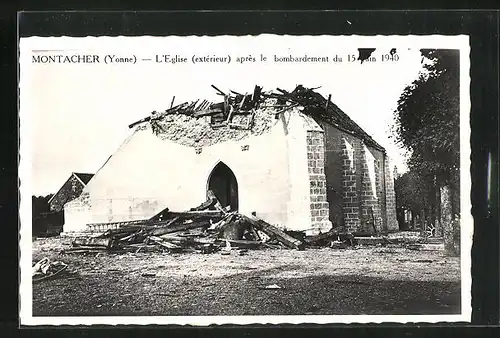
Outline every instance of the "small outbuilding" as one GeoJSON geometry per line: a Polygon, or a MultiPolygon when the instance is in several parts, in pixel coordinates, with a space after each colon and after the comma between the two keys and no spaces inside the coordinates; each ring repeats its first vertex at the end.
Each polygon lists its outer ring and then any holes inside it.
{"type": "Polygon", "coordinates": [[[51,212],[57,212],[62,211],[66,203],[71,201],[78,197],[79,197],[86,185],[87,185],[94,175],[87,173],[76,173],[74,171],[61,187],[51,198],[48,202],[51,212]]]}

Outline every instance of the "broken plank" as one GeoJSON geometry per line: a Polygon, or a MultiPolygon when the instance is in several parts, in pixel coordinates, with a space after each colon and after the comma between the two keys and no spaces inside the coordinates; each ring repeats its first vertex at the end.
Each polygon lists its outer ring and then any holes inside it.
{"type": "Polygon", "coordinates": [[[232,90],[230,90],[230,92],[238,96],[242,96],[242,94],[232,90]]]}
{"type": "Polygon", "coordinates": [[[240,110],[242,109],[244,105],[247,98],[248,93],[245,93],[245,94],[240,102],[239,109],[240,110]]]}
{"type": "Polygon", "coordinates": [[[198,210],[200,211],[196,211],[174,212],[169,212],[169,215],[174,217],[189,218],[197,218],[201,217],[214,218],[220,218],[224,217],[222,211],[216,210],[198,210]]]}
{"type": "Polygon", "coordinates": [[[325,111],[328,111],[330,100],[331,102],[331,96],[333,95],[329,94],[328,99],[325,106],[325,111]]]}
{"type": "Polygon", "coordinates": [[[147,219],[140,219],[142,220],[122,221],[113,222],[101,223],[89,223],[88,222],[87,227],[101,227],[99,226],[108,227],[117,227],[119,228],[125,226],[131,226],[141,224],[147,222],[147,219]]]}
{"type": "Polygon", "coordinates": [[[122,242],[131,240],[133,238],[138,235],[137,234],[136,232],[135,232],[131,234],[126,236],[119,239],[118,241],[122,242]]]}
{"type": "Polygon", "coordinates": [[[199,117],[211,115],[223,112],[221,109],[217,108],[213,109],[206,109],[198,111],[197,110],[194,114],[193,112],[193,117],[199,117]]]}
{"type": "Polygon", "coordinates": [[[220,95],[222,95],[226,96],[226,94],[215,86],[215,85],[212,84],[211,87],[215,89],[220,95]]]}
{"type": "Polygon", "coordinates": [[[333,237],[337,237],[341,234],[347,234],[345,227],[336,227],[338,228],[333,228],[329,231],[324,233],[317,234],[317,235],[306,238],[305,241],[308,244],[313,244],[329,239],[333,237]]]}
{"type": "Polygon", "coordinates": [[[155,243],[159,244],[161,246],[165,247],[169,249],[181,249],[182,247],[175,244],[169,242],[161,238],[154,236],[150,236],[149,239],[155,243]]]}
{"type": "Polygon", "coordinates": [[[211,124],[211,127],[214,128],[219,128],[226,127],[227,125],[227,123],[225,122],[221,123],[215,124],[211,124]]]}
{"type": "Polygon", "coordinates": [[[255,114],[255,109],[252,109],[252,112],[249,118],[248,119],[246,127],[247,129],[251,129],[252,128],[255,114]]]}
{"type": "Polygon", "coordinates": [[[215,200],[214,207],[218,210],[222,212],[224,214],[226,214],[226,212],[219,201],[216,196],[212,190],[208,190],[207,193],[208,198],[211,199],[215,200]]]}
{"type": "Polygon", "coordinates": [[[149,234],[155,236],[160,236],[166,234],[178,232],[202,227],[206,227],[210,226],[210,222],[207,220],[202,220],[202,221],[183,224],[174,225],[161,227],[160,228],[156,228],[149,231],[149,234]]]}
{"type": "Polygon", "coordinates": [[[190,209],[189,211],[199,211],[207,209],[214,205],[216,202],[216,200],[212,198],[209,198],[209,199],[198,206],[190,209]]]}
{"type": "Polygon", "coordinates": [[[247,248],[251,249],[252,248],[256,248],[261,247],[263,243],[261,241],[241,240],[222,239],[218,239],[215,243],[220,246],[224,246],[226,245],[226,241],[230,243],[231,245],[232,246],[240,248],[247,248]]]}
{"type": "Polygon", "coordinates": [[[228,114],[229,112],[229,98],[228,96],[224,96],[224,103],[223,114],[225,118],[228,114]]]}
{"type": "Polygon", "coordinates": [[[257,229],[260,230],[270,236],[272,236],[289,248],[294,248],[298,250],[304,249],[304,244],[303,242],[288,235],[284,232],[276,227],[260,219],[255,216],[250,216],[250,217],[243,215],[239,215],[257,229]]]}
{"type": "MultiPolygon", "coordinates": [[[[163,115],[168,114],[177,110],[188,104],[188,102],[184,102],[184,103],[178,105],[170,108],[164,112],[163,113],[159,113],[155,118],[161,118],[163,115]]],[[[151,116],[148,116],[129,125],[128,127],[131,128],[141,123],[150,121],[151,120],[151,116]]]]}
{"type": "Polygon", "coordinates": [[[108,230],[104,233],[99,236],[99,238],[104,238],[114,236],[125,236],[129,234],[135,233],[140,230],[143,229],[143,226],[130,226],[130,227],[114,229],[110,229],[108,230]]]}
{"type": "Polygon", "coordinates": [[[234,109],[231,105],[230,107],[227,119],[226,121],[228,124],[231,123],[232,118],[234,113],[234,109]]]}
{"type": "Polygon", "coordinates": [[[234,129],[247,130],[248,128],[248,126],[246,125],[238,124],[234,123],[230,123],[228,124],[230,128],[234,129]]]}
{"type": "Polygon", "coordinates": [[[150,221],[160,221],[168,215],[169,209],[168,207],[167,207],[156,214],[147,220],[150,221]]]}
{"type": "Polygon", "coordinates": [[[72,240],[72,245],[75,247],[85,246],[92,247],[103,247],[107,248],[111,246],[111,239],[109,238],[84,237],[83,237],[77,237],[73,242],[72,240]]]}
{"type": "Polygon", "coordinates": [[[261,93],[262,87],[260,87],[256,85],[254,88],[254,92],[253,92],[251,100],[252,100],[252,103],[255,107],[255,104],[259,101],[261,93]]]}
{"type": "Polygon", "coordinates": [[[102,252],[107,250],[107,248],[101,247],[74,247],[76,248],[71,248],[62,250],[61,253],[97,253],[102,252]]]}

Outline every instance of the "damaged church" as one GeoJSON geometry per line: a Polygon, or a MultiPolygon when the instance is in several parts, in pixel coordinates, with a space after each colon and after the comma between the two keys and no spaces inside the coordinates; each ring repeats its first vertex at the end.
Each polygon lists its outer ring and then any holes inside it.
{"type": "Polygon", "coordinates": [[[174,105],[162,112],[154,112],[149,116],[130,125],[133,132],[90,180],[79,197],[64,206],[65,219],[64,233],[87,231],[90,224],[140,220],[151,217],[167,207],[173,211],[184,211],[206,200],[208,191],[212,191],[223,207],[249,215],[253,214],[282,229],[305,232],[310,235],[328,231],[333,227],[343,226],[350,232],[384,232],[397,230],[393,170],[385,150],[328,98],[311,89],[299,85],[292,91],[283,90],[265,91],[257,85],[250,93],[224,92],[213,86],[221,97],[220,103],[201,100],[174,105]]]}

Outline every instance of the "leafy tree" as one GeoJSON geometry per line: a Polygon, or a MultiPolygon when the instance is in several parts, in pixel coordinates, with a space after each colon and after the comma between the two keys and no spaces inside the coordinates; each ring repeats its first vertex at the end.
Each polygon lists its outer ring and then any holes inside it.
{"type": "Polygon", "coordinates": [[[50,211],[50,207],[48,202],[53,195],[54,194],[50,194],[46,196],[32,196],[32,221],[33,233],[36,234],[40,233],[46,230],[44,227],[44,223],[35,221],[40,217],[41,214],[46,213],[50,211]]]}
{"type": "MultiPolygon", "coordinates": [[[[459,154],[460,144],[459,121],[460,98],[459,77],[459,50],[438,50],[421,50],[422,60],[426,62],[417,79],[410,85],[405,88],[398,101],[398,106],[395,112],[395,126],[393,130],[397,142],[411,154],[408,160],[408,166],[410,171],[406,177],[402,176],[396,188],[396,202],[400,207],[409,210],[421,209],[423,215],[429,215],[433,221],[439,216],[441,208],[439,193],[441,187],[449,186],[452,196],[458,196],[459,188],[459,171],[460,167],[459,154]]],[[[459,203],[458,198],[451,198],[451,208],[453,216],[459,213],[459,203]]],[[[444,227],[457,226],[457,222],[449,222],[444,227]]],[[[455,232],[444,229],[446,243],[446,235],[455,232]]]]}
{"type": "Polygon", "coordinates": [[[408,164],[409,168],[422,176],[436,176],[439,185],[451,183],[458,177],[460,140],[459,133],[459,50],[421,50],[422,56],[430,62],[424,65],[424,69],[419,76],[411,85],[407,86],[400,97],[395,114],[396,122],[394,132],[398,143],[411,152],[408,164]]]}

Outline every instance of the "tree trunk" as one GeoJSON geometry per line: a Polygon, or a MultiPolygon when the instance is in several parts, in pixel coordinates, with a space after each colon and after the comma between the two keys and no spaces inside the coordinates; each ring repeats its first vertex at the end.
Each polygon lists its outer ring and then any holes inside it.
{"type": "Polygon", "coordinates": [[[425,236],[426,229],[425,222],[425,210],[423,209],[421,210],[420,231],[422,236],[425,236]]]}
{"type": "Polygon", "coordinates": [[[454,242],[454,246],[456,254],[458,255],[460,251],[460,188],[459,179],[458,175],[454,175],[451,182],[450,187],[452,218],[452,228],[454,236],[453,238],[454,242]]]}
{"type": "Polygon", "coordinates": [[[443,235],[443,227],[441,219],[441,195],[439,186],[436,190],[436,202],[437,200],[436,207],[436,237],[442,237],[443,235]]]}
{"type": "Polygon", "coordinates": [[[441,222],[443,227],[443,231],[445,251],[447,255],[452,256],[456,256],[454,241],[454,234],[452,218],[452,210],[450,190],[449,186],[443,186],[441,189],[441,222]]]}

